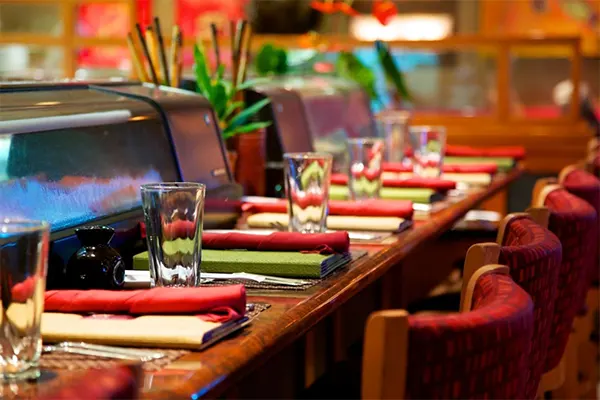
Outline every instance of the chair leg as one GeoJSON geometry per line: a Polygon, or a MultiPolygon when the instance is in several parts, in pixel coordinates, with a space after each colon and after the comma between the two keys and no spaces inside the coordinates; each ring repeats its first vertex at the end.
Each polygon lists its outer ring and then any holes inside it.
{"type": "Polygon", "coordinates": [[[565,377],[563,384],[558,388],[552,392],[552,398],[561,399],[579,399],[578,361],[578,346],[579,342],[577,336],[574,334],[570,334],[563,358],[565,363],[565,377]]]}
{"type": "Polygon", "coordinates": [[[597,320],[600,300],[598,287],[592,287],[588,292],[586,301],[588,310],[585,323],[583,329],[579,351],[579,373],[582,378],[580,381],[580,394],[582,398],[597,398],[597,386],[599,382],[599,346],[597,341],[591,338],[597,324],[597,320]]]}

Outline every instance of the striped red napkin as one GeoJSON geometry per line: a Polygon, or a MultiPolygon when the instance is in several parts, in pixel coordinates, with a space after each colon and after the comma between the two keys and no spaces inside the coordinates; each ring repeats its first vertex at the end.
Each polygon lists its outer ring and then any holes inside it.
{"type": "MultiPolygon", "coordinates": [[[[445,163],[442,167],[443,173],[481,173],[494,174],[497,172],[498,168],[497,164],[493,163],[484,163],[480,164],[454,164],[446,165],[445,163]]],[[[412,172],[412,166],[403,164],[398,162],[389,162],[387,163],[383,163],[383,171],[388,172],[405,173],[412,172]]]]}
{"type": "Polygon", "coordinates": [[[143,375],[140,365],[117,365],[111,368],[93,369],[89,369],[77,376],[70,377],[56,385],[51,384],[48,389],[42,388],[39,394],[33,397],[36,400],[67,400],[84,398],[88,400],[125,399],[135,399],[139,398],[139,393],[140,379],[143,375]]]}
{"type": "MultiPolygon", "coordinates": [[[[388,200],[373,199],[361,201],[341,200],[329,200],[329,215],[352,216],[387,217],[394,217],[408,219],[412,218],[413,212],[413,202],[406,200],[388,200]]],[[[261,202],[248,202],[243,205],[243,210],[252,213],[287,213],[287,200],[280,199],[275,201],[261,202]]]]}
{"type": "Polygon", "coordinates": [[[238,232],[216,233],[204,232],[202,239],[202,247],[206,249],[216,249],[225,250],[242,249],[260,251],[292,251],[307,252],[317,251],[322,254],[341,253],[345,253],[349,251],[350,242],[348,233],[342,231],[338,232],[306,234],[295,232],[275,232],[267,235],[238,232]]]}
{"type": "Polygon", "coordinates": [[[451,145],[447,144],[445,151],[445,155],[449,156],[470,157],[507,157],[519,160],[525,158],[526,152],[524,147],[520,146],[509,146],[491,147],[479,148],[461,145],[451,145]]]}
{"type": "MultiPolygon", "coordinates": [[[[412,178],[402,179],[395,178],[391,179],[387,178],[383,178],[383,186],[393,188],[426,188],[435,190],[439,192],[446,192],[456,188],[456,181],[447,180],[436,178],[430,178],[410,177],[412,178]]],[[[336,174],[332,174],[331,183],[335,185],[348,185],[348,176],[342,173],[338,173],[336,174]]]]}

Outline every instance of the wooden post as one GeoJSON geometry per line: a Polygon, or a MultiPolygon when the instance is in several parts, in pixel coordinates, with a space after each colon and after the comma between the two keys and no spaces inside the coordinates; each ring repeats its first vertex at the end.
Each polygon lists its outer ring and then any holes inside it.
{"type": "Polygon", "coordinates": [[[497,93],[497,117],[500,122],[505,122],[511,119],[511,71],[511,58],[510,45],[505,41],[501,40],[498,47],[497,64],[497,85],[496,89],[497,93]]]}
{"type": "Polygon", "coordinates": [[[76,57],[77,49],[74,44],[75,32],[75,25],[76,27],[75,19],[76,17],[75,12],[76,2],[72,0],[68,0],[60,2],[61,11],[60,13],[63,26],[62,46],[63,54],[63,69],[64,77],[69,78],[73,78],[76,70],[76,57]]]}

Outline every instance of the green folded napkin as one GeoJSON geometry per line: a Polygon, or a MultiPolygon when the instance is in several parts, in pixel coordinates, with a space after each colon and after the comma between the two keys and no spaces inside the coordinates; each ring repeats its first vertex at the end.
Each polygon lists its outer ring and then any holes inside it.
{"type": "MultiPolygon", "coordinates": [[[[383,187],[380,192],[380,196],[382,199],[393,200],[409,200],[418,203],[430,203],[439,199],[435,190],[424,188],[387,188],[383,187]]],[[[335,185],[330,185],[330,199],[337,200],[344,200],[349,198],[349,191],[347,186],[335,185]]]]}
{"type": "MultiPolygon", "coordinates": [[[[201,271],[213,273],[235,273],[242,272],[283,277],[300,278],[323,278],[334,270],[347,264],[353,257],[349,254],[340,254],[324,255],[313,253],[285,252],[277,252],[271,251],[267,252],[238,250],[202,250],[202,256],[201,271]]],[[[148,251],[134,256],[133,265],[135,270],[149,270],[148,251]]]]}
{"type": "Polygon", "coordinates": [[[445,156],[443,161],[445,165],[454,165],[477,164],[494,163],[498,166],[498,170],[505,172],[513,168],[515,164],[515,159],[508,157],[467,157],[449,156],[445,156]]]}

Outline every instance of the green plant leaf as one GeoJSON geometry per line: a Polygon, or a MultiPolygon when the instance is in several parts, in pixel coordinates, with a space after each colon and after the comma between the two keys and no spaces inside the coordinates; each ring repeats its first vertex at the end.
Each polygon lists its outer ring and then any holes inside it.
{"type": "Polygon", "coordinates": [[[281,48],[277,53],[277,59],[278,61],[275,69],[275,73],[279,75],[282,75],[288,72],[289,68],[287,58],[287,52],[285,49],[281,48]]]}
{"type": "Polygon", "coordinates": [[[285,49],[277,47],[268,43],[263,45],[255,57],[254,63],[255,65],[255,69],[260,76],[275,75],[283,74],[288,71],[287,58],[287,52],[285,49]]]}
{"type": "Polygon", "coordinates": [[[266,43],[268,44],[263,45],[259,51],[256,55],[254,63],[256,72],[261,76],[269,75],[273,70],[276,62],[275,52],[275,48],[272,44],[266,43]]]}
{"type": "Polygon", "coordinates": [[[351,52],[342,51],[339,54],[336,65],[336,69],[339,75],[345,78],[353,80],[365,90],[371,99],[378,100],[378,95],[375,87],[376,79],[375,75],[372,70],[365,65],[351,52]]]}
{"type": "Polygon", "coordinates": [[[227,128],[232,129],[236,128],[246,123],[247,120],[259,112],[263,108],[270,103],[270,99],[266,98],[254,104],[249,107],[244,109],[232,118],[227,125],[227,128]]]}
{"type": "Polygon", "coordinates": [[[254,122],[248,124],[239,126],[233,129],[225,129],[222,134],[224,139],[227,139],[237,135],[251,132],[258,129],[265,128],[271,125],[271,122],[254,122]]]}
{"type": "Polygon", "coordinates": [[[237,90],[239,91],[248,89],[254,86],[262,84],[267,82],[270,80],[267,78],[254,78],[256,79],[247,80],[236,87],[237,90]]]}
{"type": "Polygon", "coordinates": [[[380,41],[376,41],[375,44],[377,54],[385,75],[388,82],[394,85],[399,96],[404,100],[410,101],[411,97],[404,80],[403,75],[396,65],[390,52],[386,45],[380,41]]]}
{"type": "Polygon", "coordinates": [[[238,102],[232,102],[228,104],[225,111],[220,119],[222,121],[226,121],[232,114],[235,110],[243,107],[245,102],[241,101],[236,101],[238,102]]]}
{"type": "Polygon", "coordinates": [[[210,73],[209,73],[206,61],[205,55],[201,46],[196,43],[194,46],[194,69],[197,85],[200,92],[212,103],[212,89],[210,73]]]}
{"type": "Polygon", "coordinates": [[[216,81],[216,82],[212,89],[212,97],[210,101],[214,110],[220,121],[224,120],[223,116],[226,111],[228,101],[227,96],[227,92],[225,86],[222,81],[216,81]]]}
{"type": "Polygon", "coordinates": [[[217,81],[221,81],[223,78],[225,69],[225,65],[224,64],[220,64],[217,68],[216,75],[216,79],[217,81]]]}

